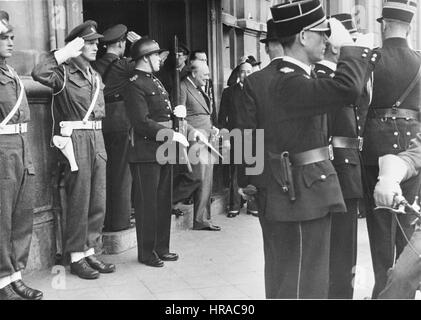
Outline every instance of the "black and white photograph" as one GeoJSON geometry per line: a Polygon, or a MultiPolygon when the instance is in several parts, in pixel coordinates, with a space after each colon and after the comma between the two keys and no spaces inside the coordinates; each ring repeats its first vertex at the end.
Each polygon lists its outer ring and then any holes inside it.
{"type": "Polygon", "coordinates": [[[232,316],[247,318],[260,315],[266,302],[300,300],[421,300],[421,3],[417,0],[0,0],[0,300],[134,300],[155,311],[159,320],[172,317],[205,319],[232,316]]]}

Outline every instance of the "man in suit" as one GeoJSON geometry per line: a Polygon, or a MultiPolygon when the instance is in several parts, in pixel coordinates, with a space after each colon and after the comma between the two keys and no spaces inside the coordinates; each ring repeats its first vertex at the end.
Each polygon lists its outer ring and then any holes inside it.
{"type": "MultiPolygon", "coordinates": [[[[257,198],[265,248],[265,277],[267,298],[305,299],[328,298],[331,213],[346,211],[337,175],[332,164],[328,144],[326,113],[356,101],[377,58],[368,48],[355,47],[349,32],[336,19],[331,19],[329,27],[319,0],[289,2],[271,7],[277,35],[286,55],[276,65],[277,74],[272,77],[264,108],[257,108],[252,99],[247,104],[247,119],[243,120],[247,129],[264,129],[264,172],[257,176],[247,176],[240,180],[240,188],[252,183],[258,189],[257,198]],[[316,79],[310,66],[322,59],[327,38],[331,32],[330,41],[341,47],[342,52],[334,78],[316,79]]],[[[249,93],[247,80],[245,88],[248,92],[244,95],[246,102],[253,93],[249,93]]]]}
{"type": "MultiPolygon", "coordinates": [[[[218,130],[213,126],[212,116],[215,112],[208,95],[204,92],[203,88],[209,79],[209,69],[206,63],[199,61],[194,61],[190,66],[190,71],[186,78],[180,83],[180,104],[186,106],[187,112],[187,123],[204,134],[208,140],[218,134],[218,130]]],[[[222,228],[213,224],[211,218],[211,199],[213,179],[213,163],[200,162],[192,165],[193,172],[184,175],[187,179],[190,175],[192,179],[181,180],[175,188],[176,190],[181,188],[189,181],[200,181],[200,183],[193,192],[194,212],[194,223],[193,228],[196,230],[203,230],[218,231],[222,228]]]]}
{"type": "MultiPolygon", "coordinates": [[[[421,54],[409,47],[407,38],[410,32],[410,24],[417,10],[417,1],[402,1],[388,0],[384,5],[382,18],[377,19],[381,23],[384,41],[381,50],[381,58],[374,72],[373,81],[373,97],[369,110],[364,135],[364,143],[363,158],[367,180],[368,188],[365,193],[369,196],[367,207],[367,223],[375,280],[372,297],[376,298],[386,285],[388,269],[392,267],[395,261],[395,257],[399,257],[406,243],[405,236],[410,238],[414,229],[410,224],[410,219],[406,216],[399,216],[399,220],[405,231],[405,235],[390,214],[377,211],[373,213],[374,203],[372,196],[379,172],[378,161],[380,157],[386,154],[396,154],[407,149],[411,139],[421,130],[421,121],[420,104],[421,88],[419,80],[414,83],[414,87],[407,93],[406,98],[402,96],[421,70],[421,54]]],[[[415,176],[407,181],[402,185],[404,196],[412,203],[415,196],[419,195],[420,182],[419,177],[415,176]]]]}
{"type": "MultiPolygon", "coordinates": [[[[362,130],[368,109],[370,94],[366,88],[359,101],[355,104],[345,108],[340,108],[328,114],[328,131],[333,148],[334,155],[333,164],[338,175],[347,210],[346,212],[332,215],[330,262],[330,278],[329,299],[353,299],[353,279],[355,272],[357,253],[357,227],[359,202],[363,197],[363,189],[360,154],[362,147],[362,130]]],[[[319,78],[334,77],[341,50],[333,46],[328,42],[323,60],[315,64],[315,72],[319,78]]],[[[351,35],[357,32],[356,26],[350,13],[331,16],[342,22],[351,35]]]]}

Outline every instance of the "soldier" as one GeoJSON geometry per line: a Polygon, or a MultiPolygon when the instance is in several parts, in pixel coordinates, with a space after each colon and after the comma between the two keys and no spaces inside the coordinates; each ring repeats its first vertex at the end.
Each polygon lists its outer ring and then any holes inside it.
{"type": "MultiPolygon", "coordinates": [[[[393,208],[396,196],[402,196],[401,183],[419,174],[421,167],[421,136],[419,133],[416,138],[412,140],[411,144],[408,150],[397,155],[390,154],[379,158],[379,173],[378,182],[375,188],[374,197],[376,205],[393,208]]],[[[416,292],[421,282],[421,252],[421,227],[418,225],[410,240],[397,260],[395,265],[388,272],[388,279],[385,287],[378,297],[380,299],[414,299],[416,292]]],[[[393,219],[398,220],[397,215],[391,212],[381,212],[377,214],[387,214],[391,215],[393,219]]]]}
{"type": "Polygon", "coordinates": [[[100,240],[105,215],[106,177],[106,166],[107,156],[104,144],[101,120],[105,114],[103,90],[104,86],[99,74],[92,69],[90,63],[96,60],[98,40],[103,36],[97,33],[97,25],[95,21],[89,20],[73,29],[66,38],[66,47],[49,54],[34,68],[32,75],[35,80],[53,89],[53,94],[56,101],[54,107],[53,118],[60,127],[60,132],[63,137],[71,137],[71,141],[74,147],[74,156],[78,168],[67,166],[65,171],[67,204],[65,240],[65,252],[70,253],[71,264],[70,269],[72,273],[84,279],[97,279],[101,273],[115,272],[115,265],[103,263],[95,255],[95,250],[100,240]]]}
{"type": "MultiPolygon", "coordinates": [[[[136,64],[135,69],[130,79],[131,83],[124,92],[124,96],[129,116],[133,129],[133,138],[129,153],[129,161],[132,174],[135,199],[134,203],[135,209],[138,247],[138,259],[141,263],[154,267],[163,267],[165,261],[178,261],[178,254],[169,252],[170,240],[171,210],[172,203],[171,194],[171,164],[161,164],[157,162],[157,152],[162,144],[157,138],[157,134],[164,130],[170,135],[170,141],[178,142],[185,147],[189,146],[187,139],[180,133],[172,131],[174,117],[186,118],[186,108],[178,105],[173,112],[168,94],[161,82],[152,74],[160,70],[160,59],[159,53],[163,51],[154,40],[143,38],[133,44],[130,55],[136,64]]],[[[188,132],[192,133],[194,138],[205,139],[197,132],[193,134],[192,129],[188,125],[188,132]]],[[[169,154],[169,162],[174,161],[175,154],[169,154]]]]}
{"type": "MultiPolygon", "coordinates": [[[[369,89],[366,89],[358,103],[345,108],[339,108],[328,115],[328,130],[334,153],[333,164],[337,173],[346,205],[346,212],[332,215],[330,259],[330,278],[329,299],[353,299],[353,279],[357,256],[357,227],[359,202],[363,197],[363,188],[360,155],[362,147],[362,130],[368,109],[369,99],[369,89]]],[[[328,42],[323,60],[315,64],[315,72],[319,78],[334,77],[341,50],[333,46],[328,42]]],[[[331,17],[338,19],[353,36],[357,31],[356,26],[351,14],[339,14],[331,17]]]]}
{"type": "Polygon", "coordinates": [[[104,226],[104,231],[113,232],[124,230],[130,228],[131,202],[131,188],[132,180],[127,156],[129,145],[129,136],[130,122],[127,115],[125,105],[121,93],[117,90],[125,80],[120,78],[116,73],[113,65],[118,64],[121,59],[125,60],[124,55],[126,44],[127,27],[120,24],[106,30],[100,42],[106,46],[106,53],[99,59],[93,63],[94,68],[99,72],[105,85],[104,93],[105,101],[105,117],[103,121],[103,128],[104,140],[108,158],[107,163],[107,181],[106,185],[107,191],[107,198],[106,212],[104,226]]]}
{"type": "MultiPolygon", "coordinates": [[[[310,66],[322,59],[329,29],[320,0],[305,0],[277,5],[271,8],[277,35],[285,51],[283,59],[276,62],[277,74],[272,76],[268,97],[262,101],[268,104],[259,109],[252,103],[247,106],[248,119],[243,122],[251,129],[263,129],[265,135],[264,170],[262,175],[241,180],[240,188],[252,183],[258,188],[257,199],[265,246],[265,277],[267,298],[290,299],[328,298],[329,279],[330,227],[331,213],[344,212],[345,207],[337,175],[330,160],[326,122],[326,113],[355,102],[362,91],[365,80],[377,58],[368,48],[355,47],[349,32],[336,19],[331,19],[332,36],[330,41],[343,50],[334,77],[325,79],[315,79],[310,66]]],[[[246,80],[247,96],[249,84],[246,80]]]]}
{"type": "MultiPolygon", "coordinates": [[[[374,72],[373,83],[373,98],[369,109],[364,136],[364,143],[363,158],[367,180],[368,189],[365,193],[371,196],[378,178],[378,158],[386,154],[396,154],[407,149],[410,141],[421,130],[420,115],[420,101],[421,89],[419,82],[421,75],[421,54],[409,48],[407,37],[410,31],[410,24],[417,9],[416,1],[406,1],[390,0],[384,3],[383,16],[377,20],[382,24],[382,29],[384,41],[381,50],[381,59],[374,72]]],[[[370,196],[367,206],[367,223],[375,280],[372,297],[376,298],[381,290],[385,287],[387,278],[387,270],[395,263],[395,250],[397,258],[406,244],[405,237],[410,238],[413,229],[407,216],[398,216],[405,231],[405,235],[397,228],[397,224],[390,214],[378,212],[373,213],[374,201],[370,196]]],[[[402,185],[404,195],[411,203],[419,192],[419,177],[413,177],[402,185]]]]}
{"type": "Polygon", "coordinates": [[[9,16],[7,12],[0,10],[0,209],[0,300],[40,300],[43,296],[43,292],[28,287],[22,280],[21,271],[25,269],[28,259],[31,241],[33,224],[32,199],[31,190],[29,189],[31,180],[34,173],[29,147],[27,132],[28,123],[30,119],[30,112],[22,81],[12,67],[6,64],[6,59],[11,57],[14,49],[14,37],[13,28],[9,23],[9,16]]]}

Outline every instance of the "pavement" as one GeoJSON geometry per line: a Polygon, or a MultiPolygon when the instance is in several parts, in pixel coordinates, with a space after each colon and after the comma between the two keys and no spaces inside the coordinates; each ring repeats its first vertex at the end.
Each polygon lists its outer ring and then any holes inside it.
{"type": "MultiPolygon", "coordinates": [[[[164,268],[152,268],[137,262],[137,250],[133,249],[118,255],[108,255],[102,257],[104,261],[115,263],[118,271],[112,274],[102,274],[98,280],[82,280],[72,274],[61,266],[56,266],[49,270],[31,273],[25,276],[26,284],[44,291],[45,300],[215,300],[265,300],[263,271],[264,263],[261,229],[257,218],[242,212],[238,217],[230,219],[223,215],[213,217],[214,224],[222,226],[221,232],[187,230],[174,234],[171,239],[171,251],[179,253],[180,259],[176,262],[166,262],[164,268]]],[[[373,276],[368,238],[364,219],[360,219],[358,233],[358,258],[356,270],[354,299],[364,299],[370,296],[374,281],[373,276]]]]}

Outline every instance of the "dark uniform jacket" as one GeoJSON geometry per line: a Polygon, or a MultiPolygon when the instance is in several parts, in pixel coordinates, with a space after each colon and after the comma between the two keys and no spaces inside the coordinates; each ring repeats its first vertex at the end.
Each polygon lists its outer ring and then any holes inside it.
{"type": "Polygon", "coordinates": [[[126,103],[128,113],[134,132],[134,145],[129,152],[129,162],[133,163],[146,162],[156,162],[156,151],[163,142],[156,141],[156,136],[159,131],[163,129],[168,129],[169,139],[173,138],[173,131],[168,127],[158,122],[167,122],[174,119],[172,108],[169,96],[162,84],[154,75],[135,69],[130,79],[131,83],[124,91],[123,95],[126,103]]]}
{"type": "Polygon", "coordinates": [[[128,118],[126,109],[123,98],[121,93],[124,88],[124,84],[128,86],[128,81],[127,70],[122,74],[119,72],[126,69],[123,64],[127,64],[126,68],[133,70],[134,68],[134,62],[132,62],[126,58],[120,58],[116,55],[111,53],[107,53],[100,58],[100,59],[93,63],[93,67],[101,74],[105,86],[104,91],[106,115],[103,121],[103,132],[127,132],[130,128],[130,122],[128,118]]]}
{"type": "MultiPolygon", "coordinates": [[[[402,38],[391,38],[385,40],[382,48],[380,49],[381,57],[374,71],[373,92],[373,98],[371,104],[364,134],[364,147],[363,156],[365,165],[378,166],[378,157],[387,154],[396,154],[403,151],[408,147],[410,140],[414,138],[417,133],[421,131],[421,126],[419,121],[414,119],[384,119],[377,117],[373,119],[372,115],[379,108],[391,108],[404,92],[414,78],[418,71],[421,63],[421,53],[420,53],[409,48],[407,40],[402,38]]],[[[421,86],[419,82],[399,108],[416,110],[420,111],[421,86]]]]}
{"type": "MultiPolygon", "coordinates": [[[[328,114],[328,133],[330,137],[344,137],[357,139],[362,136],[362,129],[364,126],[364,120],[367,114],[371,88],[366,88],[371,84],[368,82],[361,97],[357,103],[348,107],[338,108],[328,114]]],[[[343,195],[345,199],[355,199],[363,197],[363,185],[362,180],[360,151],[356,149],[346,148],[333,148],[334,154],[333,164],[338,175],[343,195]]],[[[314,69],[318,78],[334,77],[335,72],[325,64],[317,63],[314,69]]]]}
{"type": "MultiPolygon", "coordinates": [[[[250,87],[250,83],[246,79],[245,88],[245,101],[250,118],[248,126],[252,128],[264,129],[265,138],[264,167],[263,177],[257,179],[259,189],[266,193],[265,204],[260,204],[262,211],[267,219],[277,221],[306,221],[323,217],[330,212],[342,212],[346,211],[337,175],[331,161],[327,160],[307,165],[293,167],[292,171],[296,195],[296,200],[292,203],[288,194],[283,192],[281,186],[281,154],[285,151],[294,154],[326,146],[328,145],[327,125],[325,114],[342,106],[355,103],[361,93],[368,74],[372,69],[370,50],[361,48],[343,47],[335,78],[313,79],[300,66],[282,59],[276,65],[277,75],[273,76],[269,89],[272,94],[267,97],[258,99],[249,99],[265,91],[261,91],[257,88],[250,87]],[[254,101],[259,101],[259,107],[264,103],[264,116],[260,115],[260,110],[255,107],[254,101]]],[[[251,182],[256,179],[252,177],[251,182]]]]}
{"type": "Polygon", "coordinates": [[[105,115],[105,105],[103,93],[104,85],[99,74],[92,70],[92,79],[87,75],[78,58],[71,59],[61,65],[58,65],[53,53],[49,53],[45,60],[35,66],[32,72],[32,77],[37,81],[53,89],[54,93],[61,92],[55,96],[55,109],[54,107],[55,121],[56,126],[61,121],[80,121],[85,117],[93,98],[96,89],[96,85],[100,85],[100,92],[94,108],[88,120],[101,120],[105,115]],[[99,77],[99,84],[91,82],[95,80],[97,74],[99,77]],[[64,76],[64,68],[66,71],[66,83],[64,76]],[[65,83],[65,90],[61,91],[65,83]]]}

